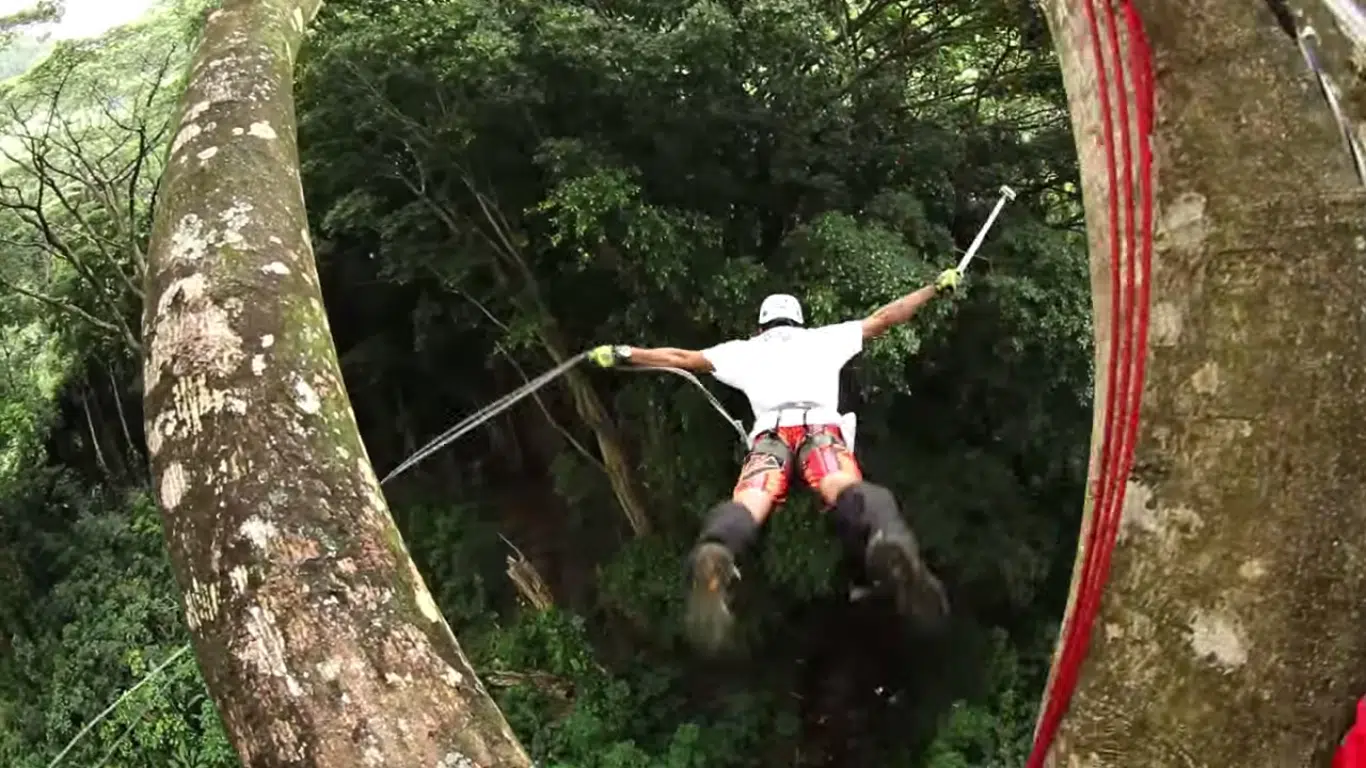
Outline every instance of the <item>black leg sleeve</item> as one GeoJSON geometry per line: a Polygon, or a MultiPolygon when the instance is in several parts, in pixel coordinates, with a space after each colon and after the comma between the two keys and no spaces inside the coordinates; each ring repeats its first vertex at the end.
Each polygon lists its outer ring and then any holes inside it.
{"type": "Polygon", "coordinates": [[[759,527],[747,508],[735,501],[726,501],[715,506],[711,511],[707,522],[699,538],[699,543],[708,542],[715,542],[724,546],[735,556],[740,555],[757,537],[759,527]]]}
{"type": "Polygon", "coordinates": [[[861,559],[864,548],[873,532],[879,530],[891,534],[901,534],[907,531],[894,496],[886,487],[864,481],[847,488],[836,498],[833,513],[833,520],[837,536],[853,555],[861,559]]]}

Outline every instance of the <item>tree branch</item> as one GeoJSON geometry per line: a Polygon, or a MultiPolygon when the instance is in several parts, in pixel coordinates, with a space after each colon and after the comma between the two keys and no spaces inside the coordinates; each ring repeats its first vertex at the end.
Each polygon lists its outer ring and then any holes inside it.
{"type": "Polygon", "coordinates": [[[81,404],[97,463],[107,479],[112,474],[105,459],[89,404],[89,395],[88,390],[81,394],[80,398],[81,404]]]}
{"type": "Polygon", "coordinates": [[[26,297],[79,318],[94,327],[120,337],[133,353],[141,354],[141,345],[126,328],[101,319],[74,304],[28,289],[0,276],[0,286],[26,297]]]}

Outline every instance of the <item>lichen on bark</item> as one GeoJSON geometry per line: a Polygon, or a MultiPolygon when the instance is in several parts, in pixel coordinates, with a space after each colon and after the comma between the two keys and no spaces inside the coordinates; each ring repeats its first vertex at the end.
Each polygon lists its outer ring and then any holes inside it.
{"type": "MultiPolygon", "coordinates": [[[[1147,364],[1133,472],[1128,475],[1120,536],[1087,660],[1047,765],[1095,768],[1186,766],[1268,768],[1326,765],[1366,684],[1360,606],[1366,603],[1366,545],[1356,534],[1366,523],[1366,432],[1361,430],[1366,362],[1358,352],[1366,279],[1366,200],[1298,52],[1259,1],[1137,0],[1153,56],[1156,95],[1154,135],[1155,237],[1151,271],[1147,364]]],[[[1049,0],[1046,7],[1063,68],[1080,156],[1092,257],[1097,337],[1097,438],[1104,418],[1110,320],[1109,175],[1102,150],[1121,141],[1118,109],[1110,134],[1102,128],[1092,33],[1080,0],[1049,0]]],[[[1118,105],[1117,71],[1107,63],[1111,103],[1118,105]]],[[[1121,20],[1117,34],[1125,50],[1131,42],[1121,20]]],[[[1093,438],[1093,479],[1102,442],[1093,438]]],[[[1083,530],[1093,520],[1089,490],[1083,530]]],[[[1102,49],[1109,49],[1108,29],[1101,20],[1102,49]]],[[[1130,134],[1139,127],[1130,107],[1130,134]]]]}
{"type": "Polygon", "coordinates": [[[228,0],[209,17],[189,78],[163,184],[150,251],[144,330],[148,446],[168,543],[200,666],[234,745],[246,766],[530,766],[530,761],[471,668],[401,542],[357,430],[324,313],[299,179],[292,83],[293,61],[320,0],[228,0]]]}

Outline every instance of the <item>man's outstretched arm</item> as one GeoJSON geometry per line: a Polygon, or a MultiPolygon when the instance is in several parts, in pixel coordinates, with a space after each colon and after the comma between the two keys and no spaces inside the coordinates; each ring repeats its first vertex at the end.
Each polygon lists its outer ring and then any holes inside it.
{"type": "Polygon", "coordinates": [[[925,286],[883,306],[862,320],[863,339],[870,339],[880,335],[892,327],[909,321],[922,306],[944,289],[954,290],[961,278],[956,269],[949,269],[940,274],[935,283],[925,286]]]}
{"type": "Polygon", "coordinates": [[[599,366],[608,367],[620,363],[627,363],[635,366],[676,368],[699,373],[710,373],[714,371],[712,363],[699,351],[665,347],[659,348],[640,348],[636,347],[603,345],[589,352],[589,359],[599,366]]]}

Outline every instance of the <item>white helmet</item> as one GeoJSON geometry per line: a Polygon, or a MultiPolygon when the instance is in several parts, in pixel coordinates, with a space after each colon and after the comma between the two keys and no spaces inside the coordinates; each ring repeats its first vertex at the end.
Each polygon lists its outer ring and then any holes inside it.
{"type": "Polygon", "coordinates": [[[763,326],[778,320],[786,320],[799,325],[805,324],[801,306],[797,298],[788,294],[774,294],[766,297],[762,302],[759,313],[759,325],[763,326]]]}

